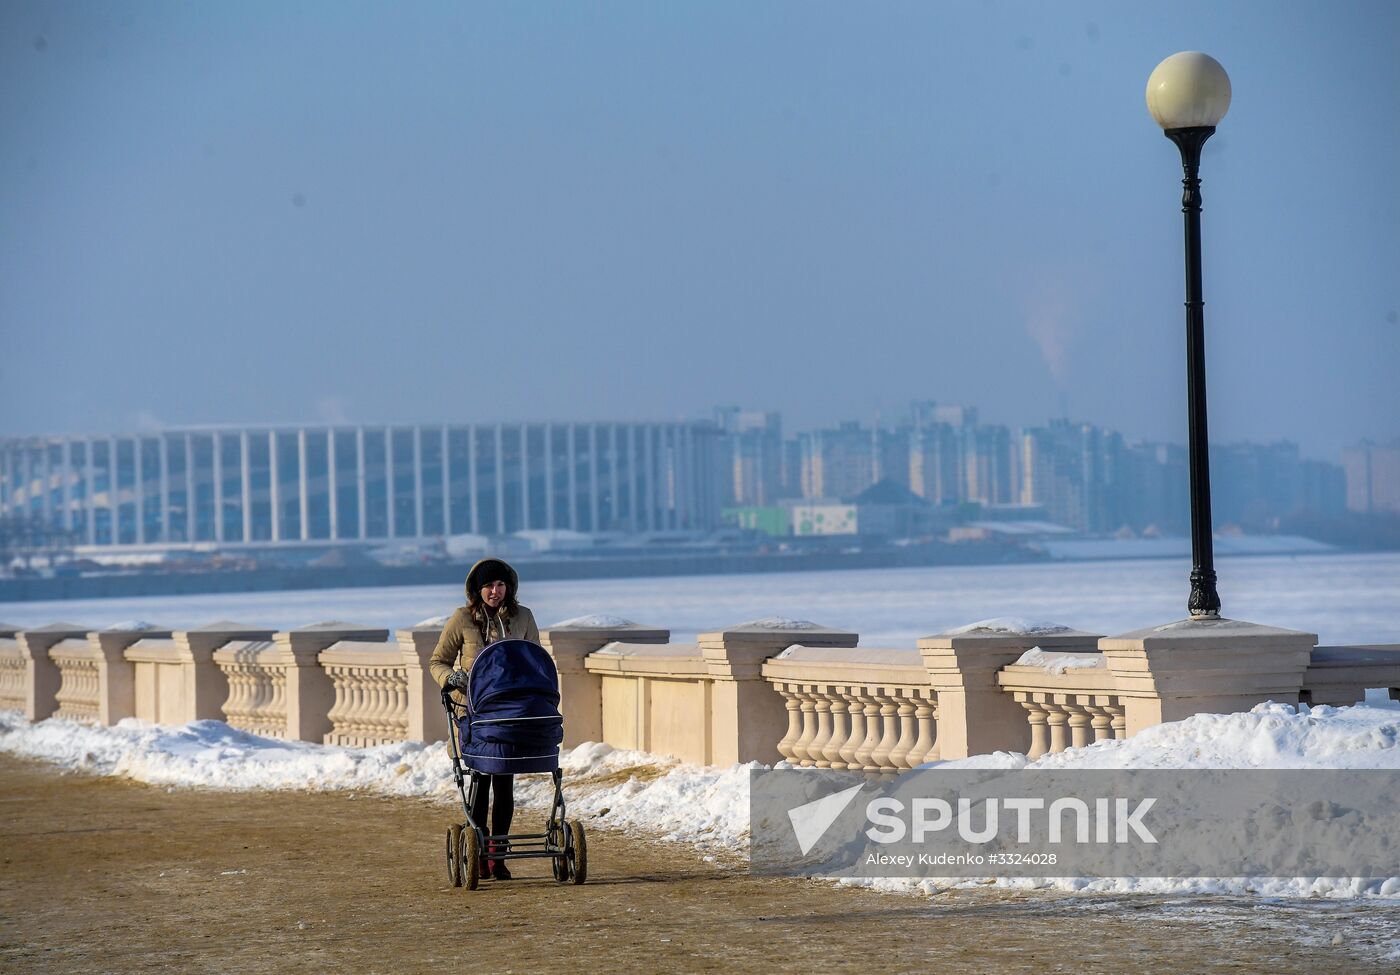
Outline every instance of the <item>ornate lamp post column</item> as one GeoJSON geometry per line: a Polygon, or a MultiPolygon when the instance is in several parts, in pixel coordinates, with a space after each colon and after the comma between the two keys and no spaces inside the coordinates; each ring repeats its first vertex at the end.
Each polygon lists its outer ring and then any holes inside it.
{"type": "Polygon", "coordinates": [[[1188,387],[1189,451],[1193,563],[1188,609],[1193,619],[1219,618],[1220,605],[1213,562],[1205,377],[1200,224],[1201,204],[1199,166],[1202,147],[1226,113],[1232,96],[1229,78],[1222,66],[1210,56],[1197,52],[1181,52],[1162,61],[1149,76],[1145,98],[1151,114],[1180,152],[1184,173],[1182,207],[1185,220],[1185,262],[1188,387]]]}

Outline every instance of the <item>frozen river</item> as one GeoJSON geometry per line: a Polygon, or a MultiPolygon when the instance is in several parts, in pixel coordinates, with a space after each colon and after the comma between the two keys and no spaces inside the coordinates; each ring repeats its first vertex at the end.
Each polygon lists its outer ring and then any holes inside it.
{"type": "MultiPolygon", "coordinates": [[[[581,615],[605,613],[671,629],[675,640],[691,640],[697,632],[766,616],[795,617],[859,632],[862,646],[911,646],[918,637],[987,617],[1010,616],[1061,623],[1108,635],[1184,617],[1189,563],[1177,559],[888,569],[546,582],[522,582],[522,601],[532,607],[541,625],[581,615]]],[[[1400,553],[1357,555],[1227,558],[1216,563],[1225,616],[1318,633],[1323,643],[1400,643],[1400,553]]],[[[330,619],[395,628],[449,613],[464,600],[459,585],[423,586],[0,603],[0,621],[28,627],[60,620],[99,627],[139,618],[177,628],[225,619],[283,629],[330,619]]]]}

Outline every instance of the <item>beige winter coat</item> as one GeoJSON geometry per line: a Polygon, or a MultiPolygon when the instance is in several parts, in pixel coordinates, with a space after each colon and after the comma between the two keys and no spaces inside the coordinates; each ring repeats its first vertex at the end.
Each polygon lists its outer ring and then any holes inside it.
{"type": "MultiPolygon", "coordinates": [[[[430,672],[439,687],[445,687],[453,669],[470,669],[474,657],[487,645],[505,639],[521,639],[536,643],[540,641],[539,630],[529,607],[517,605],[513,616],[507,616],[503,608],[501,614],[489,616],[481,622],[472,619],[466,606],[459,607],[451,617],[442,632],[430,660],[430,672]]],[[[507,584],[509,597],[514,597],[518,587],[518,576],[509,565],[498,559],[483,559],[473,566],[466,579],[466,591],[470,600],[474,578],[485,563],[495,561],[504,566],[508,576],[507,584]]],[[[461,705],[466,703],[459,691],[454,691],[453,696],[461,705]]]]}

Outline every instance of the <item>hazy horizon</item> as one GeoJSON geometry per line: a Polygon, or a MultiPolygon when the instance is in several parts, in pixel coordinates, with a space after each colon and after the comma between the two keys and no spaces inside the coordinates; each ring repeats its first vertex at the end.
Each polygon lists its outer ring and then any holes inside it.
{"type": "Polygon", "coordinates": [[[783,412],[785,432],[898,417],[917,399],[977,406],[983,422],[1029,427],[1063,415],[1150,441],[1186,441],[1179,158],[1144,108],[1145,78],[1160,59],[1183,48],[1211,52],[1232,75],[1234,102],[1203,158],[1205,297],[1212,443],[1296,441],[1306,455],[1336,460],[1345,445],[1400,436],[1400,126],[1400,5],[1389,2],[1188,3],[1147,9],[1103,3],[415,5],[356,3],[15,3],[0,12],[0,436],[128,431],[156,426],[696,418],[726,404],[783,412]]]}
{"type": "MultiPolygon", "coordinates": [[[[338,420],[321,418],[253,423],[221,422],[197,424],[167,423],[139,415],[131,426],[62,431],[37,430],[0,433],[0,439],[9,436],[63,437],[67,436],[152,435],[165,431],[202,430],[218,431],[256,428],[283,429],[327,427],[366,427],[457,426],[461,424],[438,419],[383,421],[372,418],[338,420]]],[[[717,406],[690,416],[666,417],[639,416],[575,417],[544,417],[518,422],[653,423],[715,419],[715,411],[724,407],[717,406]]],[[[829,425],[797,427],[790,422],[787,413],[779,410],[783,418],[782,434],[785,440],[801,433],[835,429],[841,421],[857,420],[865,430],[873,427],[876,417],[839,417],[829,425]]],[[[1048,416],[1035,420],[1005,422],[988,420],[978,408],[978,425],[1006,425],[1012,432],[1047,426],[1052,422],[1067,420],[1072,423],[1091,422],[1074,417],[1048,416]]],[[[1151,440],[1134,436],[1107,423],[1098,423],[1101,429],[1122,434],[1128,444],[1164,443],[1186,448],[1185,437],[1151,440]]],[[[878,418],[882,429],[890,430],[897,426],[912,423],[911,403],[903,410],[882,412],[878,418]]],[[[1342,448],[1358,446],[1364,438],[1352,438],[1325,456],[1300,444],[1302,458],[1338,462],[1342,448]]],[[[1263,444],[1298,441],[1292,438],[1279,437],[1262,440],[1227,440],[1212,436],[1211,448],[1248,443],[1263,444]]],[[[498,423],[510,424],[516,420],[507,417],[497,420],[460,421],[463,425],[477,422],[490,427],[498,423]]],[[[945,405],[978,407],[973,403],[949,404],[945,405]]]]}

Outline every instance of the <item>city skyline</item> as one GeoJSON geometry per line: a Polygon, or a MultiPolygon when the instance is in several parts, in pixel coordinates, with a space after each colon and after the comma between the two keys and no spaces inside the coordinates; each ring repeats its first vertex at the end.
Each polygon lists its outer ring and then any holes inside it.
{"type": "Polygon", "coordinates": [[[237,423],[555,419],[565,415],[695,417],[717,401],[781,409],[794,428],[814,428],[928,397],[980,404],[991,422],[1067,414],[1153,442],[1185,439],[1179,158],[1144,106],[1146,76],[1173,51],[1206,50],[1231,72],[1235,100],[1203,158],[1205,294],[1212,441],[1290,440],[1333,461],[1349,442],[1397,436],[1400,346],[1400,201],[1391,184],[1400,164],[1400,64],[1392,55],[1400,11],[1393,2],[1238,4],[1229,18],[1205,2],[1158,8],[1084,2],[796,7],[780,4],[415,5],[415,14],[367,3],[185,4],[123,0],[99,6],[18,0],[0,9],[0,116],[7,134],[0,187],[0,433],[237,423]]]}
{"type": "MultiPolygon", "coordinates": [[[[581,416],[567,420],[530,417],[524,414],[463,419],[425,418],[390,421],[382,418],[325,420],[317,419],[259,422],[231,420],[201,423],[181,423],[158,421],[151,416],[145,423],[71,430],[19,430],[0,432],[0,440],[40,440],[66,438],[153,435],[168,431],[234,431],[248,429],[293,431],[304,428],[376,429],[434,426],[478,426],[573,423],[580,425],[654,423],[686,424],[718,420],[721,414],[731,411],[744,415],[778,415],[785,435],[804,434],[836,429],[853,423],[869,428],[892,429],[915,422],[920,407],[943,407],[969,411],[985,425],[1021,432],[1057,423],[1094,426],[1120,435],[1130,444],[1185,447],[1184,419],[1180,439],[1148,437],[1088,418],[1051,413],[1039,419],[1005,420],[986,417],[983,405],[975,402],[954,402],[912,397],[898,409],[889,409],[867,416],[837,416],[822,424],[795,426],[786,421],[790,411],[779,408],[712,404],[691,414],[668,417],[581,416]]],[[[1347,437],[1325,456],[1303,450],[1310,458],[1338,464],[1344,452],[1366,443],[1383,444],[1400,439],[1400,425],[1389,435],[1347,437]]],[[[1298,439],[1283,435],[1264,439],[1241,438],[1229,441],[1212,435],[1211,447],[1250,444],[1290,443],[1303,447],[1298,439]]]]}
{"type": "MultiPolygon", "coordinates": [[[[975,406],[914,402],[902,422],[868,427],[853,419],[828,430],[784,431],[780,413],[716,407],[713,419],[680,422],[207,426],[92,435],[0,438],[0,516],[33,518],[87,546],[282,545],[567,531],[590,535],[712,531],[733,520],[770,526],[796,518],[792,503],[817,504],[840,521],[905,526],[880,530],[916,535],[968,515],[969,503],[993,517],[1042,518],[1070,530],[1100,535],[1125,531],[1182,532],[1186,517],[1186,450],[1179,445],[1128,442],[1117,430],[1062,419],[1016,428],[981,422],[975,406]]],[[[1400,442],[1348,449],[1342,465],[1304,458],[1295,442],[1212,444],[1215,525],[1269,532],[1286,516],[1400,511],[1400,442]]]]}

